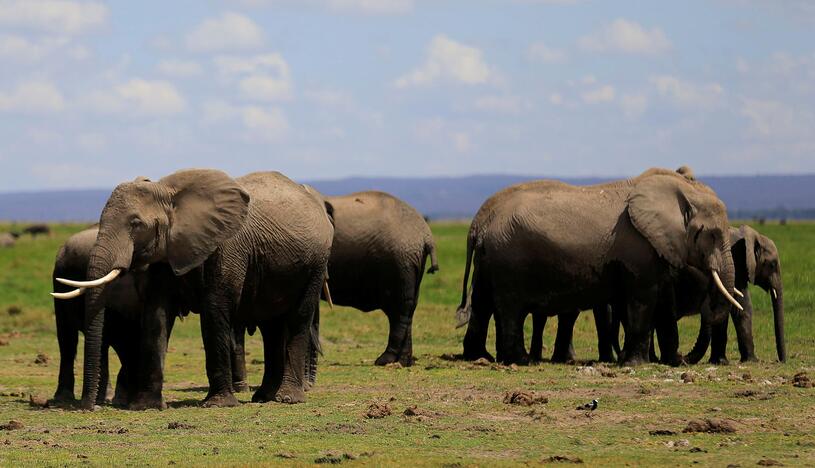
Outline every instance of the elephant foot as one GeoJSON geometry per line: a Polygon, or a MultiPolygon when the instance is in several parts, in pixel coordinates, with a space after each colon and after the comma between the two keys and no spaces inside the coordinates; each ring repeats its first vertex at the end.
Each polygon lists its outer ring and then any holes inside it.
{"type": "Polygon", "coordinates": [[[396,353],[389,351],[384,351],[375,361],[375,365],[382,366],[398,362],[399,357],[396,353]]]}
{"type": "Polygon", "coordinates": [[[741,357],[741,361],[742,363],[755,362],[759,362],[759,360],[756,355],[752,354],[752,355],[743,356],[741,357]]]}
{"type": "Polygon", "coordinates": [[[291,404],[302,403],[306,402],[306,398],[303,386],[291,385],[284,384],[280,388],[273,399],[277,402],[291,404]]]}
{"type": "Polygon", "coordinates": [[[685,358],[680,353],[676,353],[672,358],[668,359],[661,360],[660,363],[666,365],[673,367],[679,367],[677,366],[687,365],[685,358]]]}
{"type": "Polygon", "coordinates": [[[465,349],[461,359],[468,361],[475,361],[482,358],[490,362],[495,362],[495,358],[484,348],[484,349],[473,351],[469,351],[465,349]]]}
{"type": "Polygon", "coordinates": [[[553,353],[551,360],[552,363],[558,363],[562,364],[573,363],[576,361],[576,356],[572,353],[553,353]]]}
{"type": "Polygon", "coordinates": [[[517,365],[528,365],[530,361],[529,355],[525,353],[519,354],[504,356],[499,356],[498,361],[506,365],[516,364],[517,365]]]}
{"type": "Polygon", "coordinates": [[[58,390],[53,397],[49,402],[49,404],[56,405],[72,405],[76,403],[76,399],[73,392],[69,390],[58,390]]]}
{"type": "Polygon", "coordinates": [[[128,406],[128,399],[124,394],[120,393],[116,393],[113,398],[111,402],[111,404],[115,407],[123,408],[128,406]]]}
{"type": "Polygon", "coordinates": [[[101,409],[101,406],[92,401],[84,399],[80,402],[79,407],[79,409],[83,411],[91,411],[89,412],[95,411],[101,409]]]}
{"type": "Polygon", "coordinates": [[[704,354],[694,353],[692,350],[688,355],[684,356],[687,363],[692,364],[697,364],[703,358],[704,354]]]}
{"type": "Polygon", "coordinates": [[[649,362],[645,356],[631,353],[633,354],[628,355],[624,355],[620,360],[620,366],[625,367],[632,367],[641,365],[649,362]]]}
{"type": "Polygon", "coordinates": [[[725,356],[711,356],[709,363],[712,364],[724,366],[729,365],[729,361],[727,357],[725,356]]]}
{"type": "Polygon", "coordinates": [[[306,383],[305,381],[303,388],[305,392],[309,392],[315,385],[315,383],[307,381],[306,383]]]}
{"type": "Polygon", "coordinates": [[[249,385],[245,380],[240,380],[242,381],[237,381],[232,383],[233,392],[236,393],[246,392],[250,390],[249,385]]]}
{"type": "Polygon", "coordinates": [[[202,402],[202,407],[235,407],[240,405],[240,403],[234,395],[230,392],[228,393],[220,393],[212,395],[208,395],[202,402]]]}
{"type": "Polygon", "coordinates": [[[598,357],[598,362],[607,363],[611,363],[615,361],[613,355],[607,354],[600,354],[598,357]]]}
{"type": "Polygon", "coordinates": [[[157,409],[161,410],[168,409],[162,395],[155,396],[151,395],[139,395],[128,405],[128,409],[136,411],[139,411],[151,409],[157,409]]]}

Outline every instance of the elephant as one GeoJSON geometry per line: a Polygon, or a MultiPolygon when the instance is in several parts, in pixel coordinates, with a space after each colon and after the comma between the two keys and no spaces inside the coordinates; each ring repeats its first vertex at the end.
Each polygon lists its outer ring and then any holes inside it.
{"type": "MultiPolygon", "coordinates": [[[[738,345],[742,362],[757,361],[752,332],[752,317],[753,309],[748,284],[754,284],[770,294],[774,317],[775,337],[777,355],[780,362],[786,362],[786,348],[784,336],[784,320],[783,287],[779,252],[774,242],[751,227],[743,225],[738,228],[731,227],[730,232],[733,256],[736,268],[735,285],[742,295],[737,299],[744,308],[744,312],[740,313],[734,309],[730,311],[736,331],[738,345]]],[[[711,343],[711,351],[710,362],[716,364],[728,364],[726,355],[728,316],[726,315],[720,323],[712,326],[703,320],[695,346],[687,356],[688,362],[695,363],[701,360],[711,343]]],[[[707,291],[705,278],[696,276],[697,282],[691,285],[696,290],[707,291]]],[[[706,296],[696,310],[708,307],[706,296]]],[[[689,291],[685,297],[695,298],[699,295],[689,291]]]]}
{"type": "MultiPolygon", "coordinates": [[[[108,284],[105,299],[106,318],[102,335],[100,377],[96,403],[100,405],[108,401],[110,394],[108,371],[108,350],[111,346],[116,352],[121,363],[112,400],[112,404],[133,409],[166,408],[162,394],[164,360],[168,342],[176,317],[182,317],[188,313],[190,300],[181,294],[168,264],[156,263],[144,271],[121,276],[108,284]]],[[[85,277],[92,250],[100,228],[94,226],[71,236],[58,251],[53,272],[55,317],[60,354],[60,366],[57,389],[52,400],[53,405],[74,403],[74,364],[79,332],[84,332],[85,297],[69,290],[56,277],[85,277]]],[[[233,345],[233,389],[240,391],[248,389],[241,341],[233,345]]]]}
{"type": "Polygon", "coordinates": [[[332,303],[356,308],[364,312],[381,309],[389,319],[389,333],[386,349],[375,361],[376,366],[397,362],[408,367],[414,363],[412,341],[412,322],[427,258],[432,262],[426,273],[432,274],[439,270],[433,236],[425,220],[413,207],[392,195],[377,191],[365,191],[342,196],[323,197],[326,208],[335,225],[334,237],[329,264],[329,281],[332,303]]]}
{"type": "Polygon", "coordinates": [[[111,194],[101,214],[97,239],[91,251],[86,277],[99,279],[88,281],[57,280],[64,284],[84,289],[86,330],[84,378],[81,408],[92,410],[98,389],[101,341],[106,315],[104,306],[107,284],[117,277],[139,272],[158,263],[167,263],[182,294],[191,300],[190,309],[200,314],[209,390],[203,402],[204,407],[236,406],[240,404],[234,394],[232,360],[236,330],[259,328],[263,337],[265,365],[262,383],[252,396],[252,401],[305,402],[305,380],[312,378],[305,365],[313,347],[319,348],[318,337],[312,336],[312,327],[325,279],[334,230],[325,215],[325,211],[304,188],[278,172],[258,172],[234,179],[222,171],[211,169],[188,169],[176,172],[155,182],[143,177],[118,185],[111,194]]]}
{"type": "Polygon", "coordinates": [[[14,246],[19,235],[15,233],[0,233],[0,248],[10,248],[14,246]]]}
{"type": "MultiPolygon", "coordinates": [[[[620,362],[626,366],[647,362],[650,332],[654,323],[659,330],[677,328],[673,317],[657,313],[661,289],[670,284],[677,271],[689,265],[697,267],[713,278],[721,293],[713,297],[711,307],[717,312],[737,303],[730,293],[734,289],[735,275],[731,253],[726,207],[709,187],[668,169],[651,169],[632,179],[591,186],[579,187],[552,180],[543,180],[514,185],[497,193],[485,201],[470,226],[461,302],[457,310],[458,321],[469,325],[464,341],[464,357],[482,352],[486,327],[491,312],[495,311],[497,360],[507,363],[525,363],[528,359],[523,342],[523,319],[528,313],[543,310],[550,314],[570,314],[602,304],[619,305],[625,312],[626,339],[620,362]],[[471,266],[473,271],[472,285],[467,289],[471,266]]],[[[572,342],[570,325],[564,328],[562,343],[572,342]]]]}

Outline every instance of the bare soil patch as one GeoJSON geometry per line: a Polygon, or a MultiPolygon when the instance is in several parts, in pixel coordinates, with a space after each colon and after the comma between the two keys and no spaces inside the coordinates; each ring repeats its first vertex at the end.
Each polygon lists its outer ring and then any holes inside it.
{"type": "Polygon", "coordinates": [[[503,402],[506,404],[525,406],[530,406],[538,404],[545,404],[549,402],[548,397],[533,391],[516,390],[504,393],[503,402]]]}
{"type": "Polygon", "coordinates": [[[686,433],[736,433],[736,426],[732,421],[715,418],[710,418],[708,419],[698,419],[689,421],[683,432],[686,433]]]}

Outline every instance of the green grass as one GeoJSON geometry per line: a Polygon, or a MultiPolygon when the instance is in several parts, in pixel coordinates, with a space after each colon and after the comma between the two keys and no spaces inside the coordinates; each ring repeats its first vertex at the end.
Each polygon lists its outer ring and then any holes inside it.
{"type": "MultiPolygon", "coordinates": [[[[14,249],[0,250],[0,336],[10,344],[0,347],[0,424],[12,419],[24,423],[24,429],[0,432],[0,465],[89,463],[94,464],[182,465],[279,463],[313,464],[318,458],[333,454],[344,464],[397,465],[511,465],[540,462],[551,456],[577,457],[590,464],[672,465],[689,464],[753,466],[766,457],[790,465],[815,464],[815,390],[792,387],[792,375],[805,370],[815,379],[815,329],[811,307],[815,302],[815,224],[769,225],[758,228],[775,240],[781,252],[784,273],[789,362],[775,364],[771,307],[764,291],[754,289],[756,349],[763,362],[719,367],[702,364],[682,369],[649,364],[629,371],[610,367],[616,375],[608,378],[577,371],[577,366],[545,364],[514,369],[442,360],[441,354],[460,352],[464,329],[455,330],[454,310],[459,301],[465,251],[466,224],[434,223],[441,272],[426,276],[414,327],[414,350],[419,360],[413,368],[378,368],[371,364],[385,346],[387,322],[382,312],[364,313],[340,307],[321,311],[323,352],[317,387],[308,394],[308,402],[301,405],[247,403],[238,408],[204,409],[195,406],[205,394],[204,358],[197,316],[176,325],[167,360],[165,396],[172,407],[165,411],[132,412],[106,407],[94,413],[32,408],[28,403],[29,394],[51,397],[57,382],[58,354],[49,289],[55,249],[80,226],[59,226],[50,238],[22,239],[14,249]],[[735,434],[687,434],[681,432],[691,418],[727,418],[736,424],[735,434]],[[548,396],[548,404],[524,407],[503,404],[504,392],[529,389],[548,396]],[[394,413],[380,420],[363,417],[371,403],[388,404],[394,413]],[[598,397],[601,406],[590,418],[574,407],[598,397]],[[402,412],[412,404],[428,414],[420,417],[403,417],[402,412]],[[47,366],[33,363],[38,352],[52,357],[47,366]],[[695,374],[695,383],[681,383],[680,374],[687,371],[695,374]],[[657,429],[673,430],[677,435],[653,436],[648,432],[657,429]],[[170,421],[195,426],[187,429],[168,429],[170,421]],[[749,397],[735,396],[746,389],[758,393],[749,397]],[[8,316],[9,306],[20,308],[21,314],[8,316]],[[669,448],[667,441],[688,441],[669,448]],[[357,459],[342,460],[343,453],[357,459]]],[[[597,354],[592,314],[582,314],[575,329],[575,346],[580,359],[593,359],[597,354]]],[[[256,336],[247,338],[250,383],[258,384],[261,377],[262,340],[256,336]]],[[[698,328],[698,317],[680,322],[682,350],[689,351],[698,328]]],[[[557,320],[550,320],[544,341],[551,347],[557,320]]],[[[735,333],[730,332],[729,356],[736,359],[735,333]]],[[[251,394],[238,395],[246,403],[251,394]]],[[[113,358],[112,373],[119,367],[113,358]]]]}

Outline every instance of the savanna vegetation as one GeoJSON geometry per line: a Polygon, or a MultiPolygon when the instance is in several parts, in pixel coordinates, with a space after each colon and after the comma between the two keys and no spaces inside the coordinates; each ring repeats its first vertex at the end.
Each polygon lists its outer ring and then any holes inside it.
{"type": "MultiPolygon", "coordinates": [[[[42,407],[56,387],[59,354],[55,334],[50,278],[55,252],[69,235],[85,227],[78,225],[55,226],[50,237],[21,238],[15,247],[0,252],[0,465],[42,464],[169,465],[292,463],[303,465],[326,463],[385,465],[502,465],[579,462],[613,465],[753,465],[760,464],[815,465],[815,388],[807,385],[807,376],[815,382],[815,224],[763,225],[756,228],[775,240],[782,254],[785,292],[788,363],[775,363],[771,305],[765,292],[754,289],[756,351],[762,362],[739,365],[734,333],[730,330],[729,366],[699,365],[675,368],[652,364],[631,369],[589,364],[597,355],[592,314],[581,314],[575,330],[575,346],[580,362],[568,365],[542,364],[520,367],[455,361],[465,329],[455,329],[454,310],[460,298],[465,250],[466,224],[433,223],[441,272],[426,276],[414,324],[414,352],[419,361],[411,368],[372,366],[387,341],[387,320],[381,312],[365,314],[351,309],[322,307],[321,327],[323,351],[317,384],[304,405],[249,404],[250,393],[238,394],[244,404],[238,408],[204,409],[197,406],[207,391],[203,349],[196,315],[176,324],[167,359],[165,393],[169,410],[133,412],[107,406],[93,413],[42,407]],[[595,412],[575,409],[595,398],[600,402],[595,412]]],[[[259,336],[247,338],[247,363],[251,385],[259,384],[263,355],[259,336]]],[[[698,329],[698,316],[680,321],[682,350],[689,351],[698,329]]],[[[550,354],[557,320],[551,320],[544,337],[550,354]]],[[[119,364],[113,357],[110,372],[115,375],[119,364]]],[[[15,228],[0,224],[0,232],[15,228]]],[[[80,382],[80,360],[75,366],[80,382]]]]}

